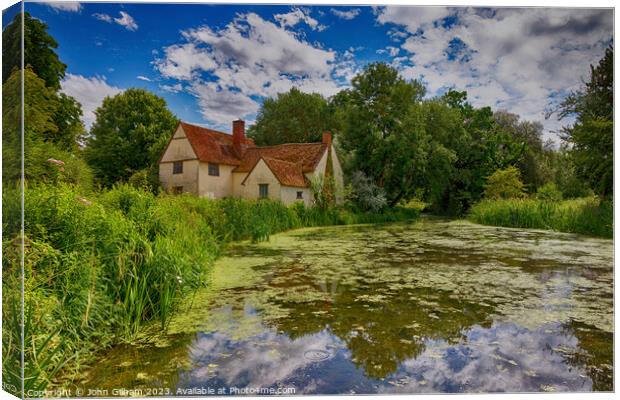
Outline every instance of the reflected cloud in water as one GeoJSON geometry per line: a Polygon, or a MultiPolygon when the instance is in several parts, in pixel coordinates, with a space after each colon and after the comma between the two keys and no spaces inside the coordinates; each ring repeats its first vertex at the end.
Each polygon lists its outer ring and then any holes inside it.
{"type": "Polygon", "coordinates": [[[537,330],[531,330],[512,323],[495,323],[489,328],[475,326],[463,332],[463,339],[453,345],[443,340],[425,339],[425,350],[420,354],[401,363],[396,372],[382,380],[370,378],[363,368],[355,367],[345,343],[328,330],[294,339],[269,329],[260,334],[238,342],[221,333],[199,334],[189,348],[189,355],[194,367],[181,374],[178,385],[182,387],[225,386],[248,387],[295,387],[298,393],[411,393],[454,392],[501,392],[592,391],[592,381],[581,367],[568,364],[566,355],[578,351],[578,339],[558,324],[549,324],[537,330]],[[322,361],[312,361],[303,355],[310,350],[320,350],[329,352],[329,358],[322,361]]]}

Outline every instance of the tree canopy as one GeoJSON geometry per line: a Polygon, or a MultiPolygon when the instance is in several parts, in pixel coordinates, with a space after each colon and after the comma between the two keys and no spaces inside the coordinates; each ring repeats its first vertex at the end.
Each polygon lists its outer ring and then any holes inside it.
{"type": "Polygon", "coordinates": [[[342,109],[341,115],[343,120],[342,138],[339,142],[343,150],[350,154],[348,169],[352,171],[359,171],[384,190],[389,205],[395,205],[402,199],[406,200],[412,197],[415,191],[422,183],[428,160],[428,153],[434,151],[437,144],[426,134],[420,101],[424,94],[424,87],[416,81],[409,82],[400,77],[395,69],[383,63],[375,63],[367,66],[362,73],[353,78],[351,90],[340,93],[338,100],[342,109]]]}
{"type": "Polygon", "coordinates": [[[575,124],[564,128],[565,140],[572,146],[571,151],[577,175],[586,181],[600,196],[612,195],[613,186],[613,47],[608,47],[605,54],[596,66],[591,65],[590,78],[581,89],[570,94],[561,104],[559,117],[575,116],[575,124]]]}
{"type": "Polygon", "coordinates": [[[262,146],[293,143],[321,142],[322,132],[331,129],[331,112],[327,100],[319,94],[314,93],[310,94],[302,92],[296,88],[292,88],[288,92],[278,94],[276,98],[265,99],[260,109],[255,123],[248,130],[248,136],[254,139],[255,143],[262,146]]]}
{"type": "MultiPolygon", "coordinates": [[[[30,66],[35,74],[45,81],[46,86],[56,90],[60,88],[60,82],[64,77],[67,66],[61,62],[55,50],[59,46],[56,41],[47,31],[48,26],[38,19],[32,17],[28,12],[23,14],[24,20],[24,66],[30,66]]],[[[2,38],[3,44],[3,83],[7,81],[14,69],[21,70],[21,48],[22,14],[18,13],[10,24],[4,29],[2,38]]]]}
{"type": "MultiPolygon", "coordinates": [[[[24,175],[27,180],[64,181],[89,186],[92,177],[87,167],[81,159],[76,140],[77,135],[83,133],[83,126],[79,118],[81,111],[79,104],[69,96],[59,95],[52,89],[30,69],[25,69],[24,74],[24,175]],[[61,165],[50,163],[49,159],[63,161],[61,165]]],[[[3,178],[6,182],[18,180],[21,176],[21,135],[20,131],[21,97],[21,71],[15,70],[3,85],[3,178]]]]}
{"type": "Polygon", "coordinates": [[[109,186],[118,181],[127,181],[129,177],[140,170],[154,166],[164,150],[165,146],[178,122],[177,118],[168,110],[165,100],[145,90],[136,88],[127,90],[113,97],[106,97],[100,107],[95,111],[96,120],[91,129],[85,152],[86,159],[93,169],[96,177],[102,184],[109,186]]]}

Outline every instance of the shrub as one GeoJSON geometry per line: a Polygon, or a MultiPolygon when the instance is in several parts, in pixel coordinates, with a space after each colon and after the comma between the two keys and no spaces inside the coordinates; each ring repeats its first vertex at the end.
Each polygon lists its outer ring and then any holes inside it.
{"type": "Polygon", "coordinates": [[[351,178],[351,184],[352,190],[350,194],[350,199],[361,211],[379,212],[387,207],[387,198],[384,190],[378,186],[368,177],[362,171],[356,171],[351,178]]]}
{"type": "Polygon", "coordinates": [[[498,170],[488,177],[485,187],[484,197],[488,199],[522,198],[526,196],[524,185],[521,179],[520,171],[515,166],[511,166],[505,169],[498,170]]]}
{"type": "Polygon", "coordinates": [[[562,193],[559,189],[555,183],[551,182],[544,185],[539,188],[536,194],[536,198],[540,200],[547,201],[558,201],[562,200],[562,193]]]}

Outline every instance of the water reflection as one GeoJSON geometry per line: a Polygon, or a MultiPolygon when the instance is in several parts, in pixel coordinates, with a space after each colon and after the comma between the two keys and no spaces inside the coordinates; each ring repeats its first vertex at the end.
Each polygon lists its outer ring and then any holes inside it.
{"type": "Polygon", "coordinates": [[[295,387],[299,393],[376,393],[482,392],[585,391],[592,390],[592,381],[583,368],[566,363],[567,355],[579,353],[577,338],[563,331],[562,326],[556,324],[544,326],[534,331],[509,323],[494,323],[491,327],[485,328],[477,325],[462,333],[462,339],[452,344],[442,339],[425,339],[422,351],[400,363],[396,371],[380,379],[374,379],[365,373],[372,365],[356,368],[348,344],[327,330],[293,339],[286,335],[267,329],[261,334],[242,341],[234,341],[221,333],[199,334],[189,347],[188,354],[194,367],[180,375],[179,384],[184,387],[222,386],[253,387],[295,387]],[[330,356],[324,361],[311,361],[303,355],[310,350],[326,351],[330,356]]]}
{"type": "Polygon", "coordinates": [[[270,243],[231,248],[231,257],[221,260],[215,267],[209,289],[198,293],[185,311],[170,322],[168,337],[157,334],[137,352],[114,349],[105,361],[90,371],[81,384],[87,387],[165,385],[171,389],[201,387],[295,387],[298,393],[382,393],[612,390],[612,322],[613,298],[611,241],[583,238],[573,235],[486,227],[460,222],[426,221],[413,225],[397,224],[378,227],[345,227],[303,230],[273,237],[270,243]],[[107,367],[105,382],[97,376],[107,367]],[[324,354],[328,357],[312,357],[307,354],[324,354]]]}

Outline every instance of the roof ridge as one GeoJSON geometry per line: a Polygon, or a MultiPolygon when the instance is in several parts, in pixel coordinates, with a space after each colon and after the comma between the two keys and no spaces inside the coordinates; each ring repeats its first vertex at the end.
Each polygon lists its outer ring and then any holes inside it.
{"type": "Polygon", "coordinates": [[[257,146],[253,148],[255,149],[262,149],[279,147],[283,146],[300,145],[323,145],[326,143],[318,142],[313,142],[309,143],[285,143],[276,145],[264,146],[257,146]]]}
{"type": "Polygon", "coordinates": [[[180,123],[183,125],[188,125],[188,126],[204,130],[211,132],[209,133],[214,133],[227,136],[228,137],[232,137],[232,135],[231,134],[220,131],[205,127],[181,121],[180,123]]]}

